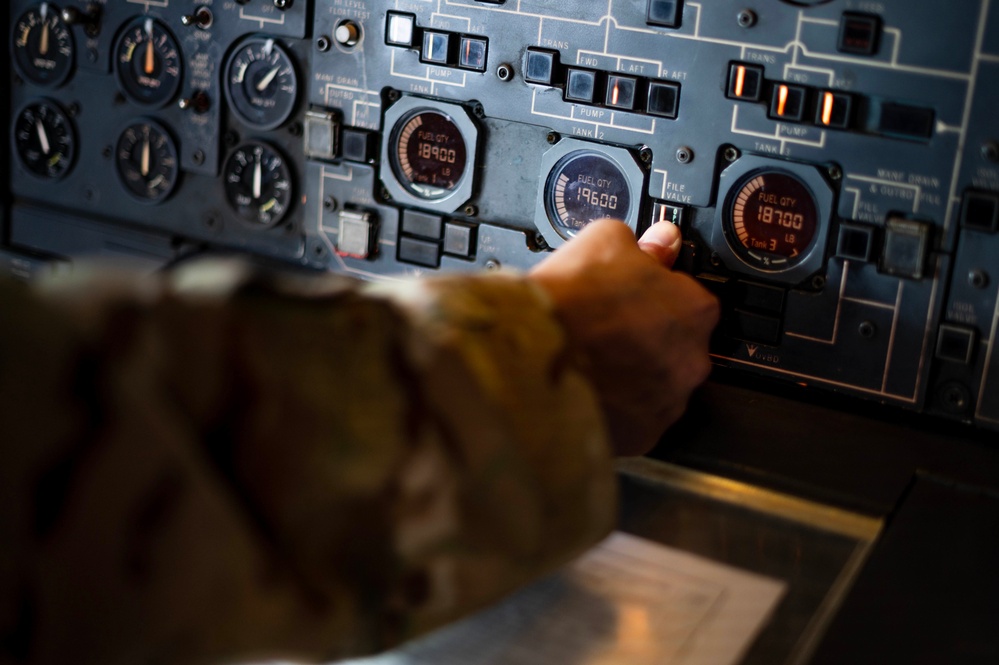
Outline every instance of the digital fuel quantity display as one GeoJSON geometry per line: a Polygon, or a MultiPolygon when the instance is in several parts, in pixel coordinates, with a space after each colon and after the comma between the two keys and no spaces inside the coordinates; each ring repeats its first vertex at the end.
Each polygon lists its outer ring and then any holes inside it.
{"type": "Polygon", "coordinates": [[[764,269],[779,269],[795,264],[810,252],[819,224],[819,213],[815,198],[806,184],[789,173],[774,170],[754,173],[744,179],[731,200],[729,215],[730,232],[735,242],[735,249],[748,263],[764,269]]]}
{"type": "Polygon", "coordinates": [[[564,238],[572,237],[590,222],[607,217],[625,220],[629,217],[631,208],[631,189],[629,179],[619,165],[607,155],[590,150],[580,150],[567,155],[558,163],[549,176],[546,186],[546,210],[549,218],[556,231],[564,238]]]}
{"type": "Polygon", "coordinates": [[[457,188],[465,173],[468,162],[468,152],[465,139],[460,128],[448,114],[437,110],[426,109],[414,113],[405,120],[395,134],[395,144],[393,165],[396,176],[408,191],[420,198],[428,200],[440,199],[448,196],[457,188]]]}

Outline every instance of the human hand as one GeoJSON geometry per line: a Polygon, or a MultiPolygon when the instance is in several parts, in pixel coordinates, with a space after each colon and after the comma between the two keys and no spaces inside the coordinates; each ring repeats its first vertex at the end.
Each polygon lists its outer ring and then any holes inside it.
{"type": "Polygon", "coordinates": [[[652,448],[664,430],[680,418],[694,389],[706,379],[710,371],[708,348],[710,335],[720,316],[717,300],[689,276],[670,270],[681,248],[680,231],[671,223],[656,223],[637,241],[628,226],[614,220],[603,220],[589,224],[573,239],[532,270],[529,276],[551,296],[556,313],[576,347],[583,352],[587,370],[604,410],[613,447],[619,455],[639,455],[652,448]]]}

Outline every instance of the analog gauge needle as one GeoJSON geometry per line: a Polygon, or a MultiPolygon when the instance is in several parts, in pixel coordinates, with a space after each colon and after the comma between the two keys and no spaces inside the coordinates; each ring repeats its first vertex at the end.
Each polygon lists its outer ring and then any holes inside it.
{"type": "Polygon", "coordinates": [[[263,92],[272,82],[282,67],[279,65],[272,68],[261,80],[257,85],[256,88],[258,92],[263,92]]]}
{"type": "Polygon", "coordinates": [[[253,196],[254,200],[259,200],[261,196],[262,182],[262,168],[259,154],[257,154],[255,164],[253,178],[253,196]]]}
{"type": "Polygon", "coordinates": [[[147,134],[144,141],[141,156],[141,160],[140,171],[142,176],[144,177],[148,176],[150,168],[150,142],[147,134]]]}
{"type": "Polygon", "coordinates": [[[146,21],[145,28],[148,38],[146,47],[145,56],[144,70],[147,75],[151,75],[154,73],[155,65],[155,58],[153,44],[154,35],[153,32],[153,23],[151,19],[146,21]]]}
{"type": "Polygon", "coordinates": [[[50,144],[44,127],[40,119],[36,118],[35,123],[41,148],[44,155],[48,155],[50,152],[50,144]]]}
{"type": "Polygon", "coordinates": [[[39,52],[41,56],[46,56],[49,50],[49,42],[50,32],[47,20],[48,8],[48,3],[43,3],[40,12],[43,23],[39,47],[39,52]]]}

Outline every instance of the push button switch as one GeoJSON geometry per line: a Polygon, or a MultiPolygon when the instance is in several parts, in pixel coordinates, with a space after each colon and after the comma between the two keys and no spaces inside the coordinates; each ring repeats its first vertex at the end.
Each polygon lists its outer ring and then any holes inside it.
{"type": "Polygon", "coordinates": [[[941,324],[938,331],[936,354],[938,358],[967,365],[971,363],[973,355],[976,337],[976,329],[950,324],[941,324]]]}
{"type": "Polygon", "coordinates": [[[792,122],[800,122],[804,116],[806,96],[806,90],[801,87],[782,84],[774,86],[771,100],[770,111],[770,118],[792,122]]]}
{"type": "Polygon", "coordinates": [[[986,232],[996,232],[999,221],[999,195],[976,192],[969,192],[965,196],[962,206],[962,225],[966,228],[986,232]]]}
{"type": "Polygon", "coordinates": [[[630,110],[634,109],[637,89],[637,80],[632,77],[613,75],[609,75],[608,80],[605,101],[606,106],[619,109],[630,110]]]}
{"type": "Polygon", "coordinates": [[[398,244],[398,260],[402,262],[411,263],[428,267],[435,268],[439,267],[440,263],[440,245],[435,242],[430,242],[408,237],[400,237],[398,244]]]}
{"type": "Polygon", "coordinates": [[[421,54],[421,60],[427,63],[445,65],[450,61],[450,52],[452,37],[449,33],[430,31],[424,31],[423,38],[423,44],[421,54]]]}
{"type": "Polygon", "coordinates": [[[729,78],[727,92],[728,98],[744,101],[756,102],[760,100],[763,86],[764,72],[762,67],[740,63],[731,63],[729,71],[729,78]]]}
{"type": "Polygon", "coordinates": [[[441,235],[441,231],[443,222],[442,218],[437,216],[412,210],[405,210],[403,213],[402,226],[402,232],[405,234],[414,235],[430,239],[439,240],[441,235]]]}
{"type": "Polygon", "coordinates": [[[460,42],[459,67],[477,71],[484,71],[486,67],[487,45],[486,39],[477,37],[462,36],[460,42]]]}
{"type": "Polygon", "coordinates": [[[386,44],[391,46],[412,47],[415,30],[415,16],[396,12],[389,12],[387,16],[386,44]]]}
{"type": "Polygon", "coordinates": [[[682,15],[682,0],[649,0],[647,8],[647,24],[673,28],[679,27],[682,15]]]}
{"type": "Polygon", "coordinates": [[[881,18],[875,15],[847,12],[841,18],[837,49],[843,53],[862,55],[872,55],[876,53],[878,48],[881,30],[881,18]]]}
{"type": "Polygon", "coordinates": [[[921,279],[925,274],[926,257],[929,248],[931,228],[929,224],[901,218],[889,218],[886,223],[883,253],[881,259],[881,271],[891,275],[913,279],[921,279]]]}
{"type": "Polygon", "coordinates": [[[853,98],[850,94],[831,91],[822,91],[819,95],[816,113],[815,124],[835,129],[847,129],[852,122],[853,110],[853,98]]]}
{"type": "Polygon", "coordinates": [[[534,49],[528,49],[525,60],[524,77],[527,82],[545,85],[553,85],[555,82],[555,73],[558,60],[558,52],[534,49]]]}
{"type": "Polygon", "coordinates": [[[570,69],[568,72],[565,93],[566,100],[590,104],[593,103],[596,96],[597,80],[596,72],[591,70],[575,69],[570,69]]]}
{"type": "Polygon", "coordinates": [[[840,227],[837,245],[837,256],[845,259],[864,262],[870,262],[872,254],[874,239],[874,231],[873,227],[844,223],[840,227]]]}
{"type": "Polygon", "coordinates": [[[884,103],[881,107],[881,111],[878,126],[879,133],[889,136],[908,139],[928,139],[932,137],[934,126],[935,114],[932,109],[893,103],[884,103]]]}
{"type": "Polygon", "coordinates": [[[654,115],[671,119],[677,118],[678,114],[678,107],[680,88],[679,84],[653,81],[649,85],[647,105],[647,111],[650,115],[654,115]]]}
{"type": "Polygon", "coordinates": [[[445,224],[444,232],[443,249],[445,254],[467,259],[473,257],[475,253],[475,227],[457,223],[449,222],[445,224]]]}

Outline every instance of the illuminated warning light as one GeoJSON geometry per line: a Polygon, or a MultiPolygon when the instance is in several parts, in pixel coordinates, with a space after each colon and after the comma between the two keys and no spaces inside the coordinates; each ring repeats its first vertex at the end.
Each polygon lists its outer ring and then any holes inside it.
{"type": "Polygon", "coordinates": [[[820,92],[816,112],[815,124],[834,129],[847,129],[851,124],[853,112],[853,98],[850,94],[826,90],[820,92]]]}
{"type": "Polygon", "coordinates": [[[634,109],[637,94],[638,84],[637,78],[617,75],[609,75],[607,82],[607,87],[605,100],[605,104],[610,107],[630,110],[634,109]]]}
{"type": "Polygon", "coordinates": [[[735,62],[730,65],[727,93],[727,97],[742,101],[759,101],[762,93],[764,74],[763,68],[758,66],[735,62]]]}
{"type": "Polygon", "coordinates": [[[807,93],[805,88],[783,84],[779,84],[774,87],[770,108],[770,114],[771,118],[793,122],[799,122],[803,120],[806,103],[807,93]]]}

